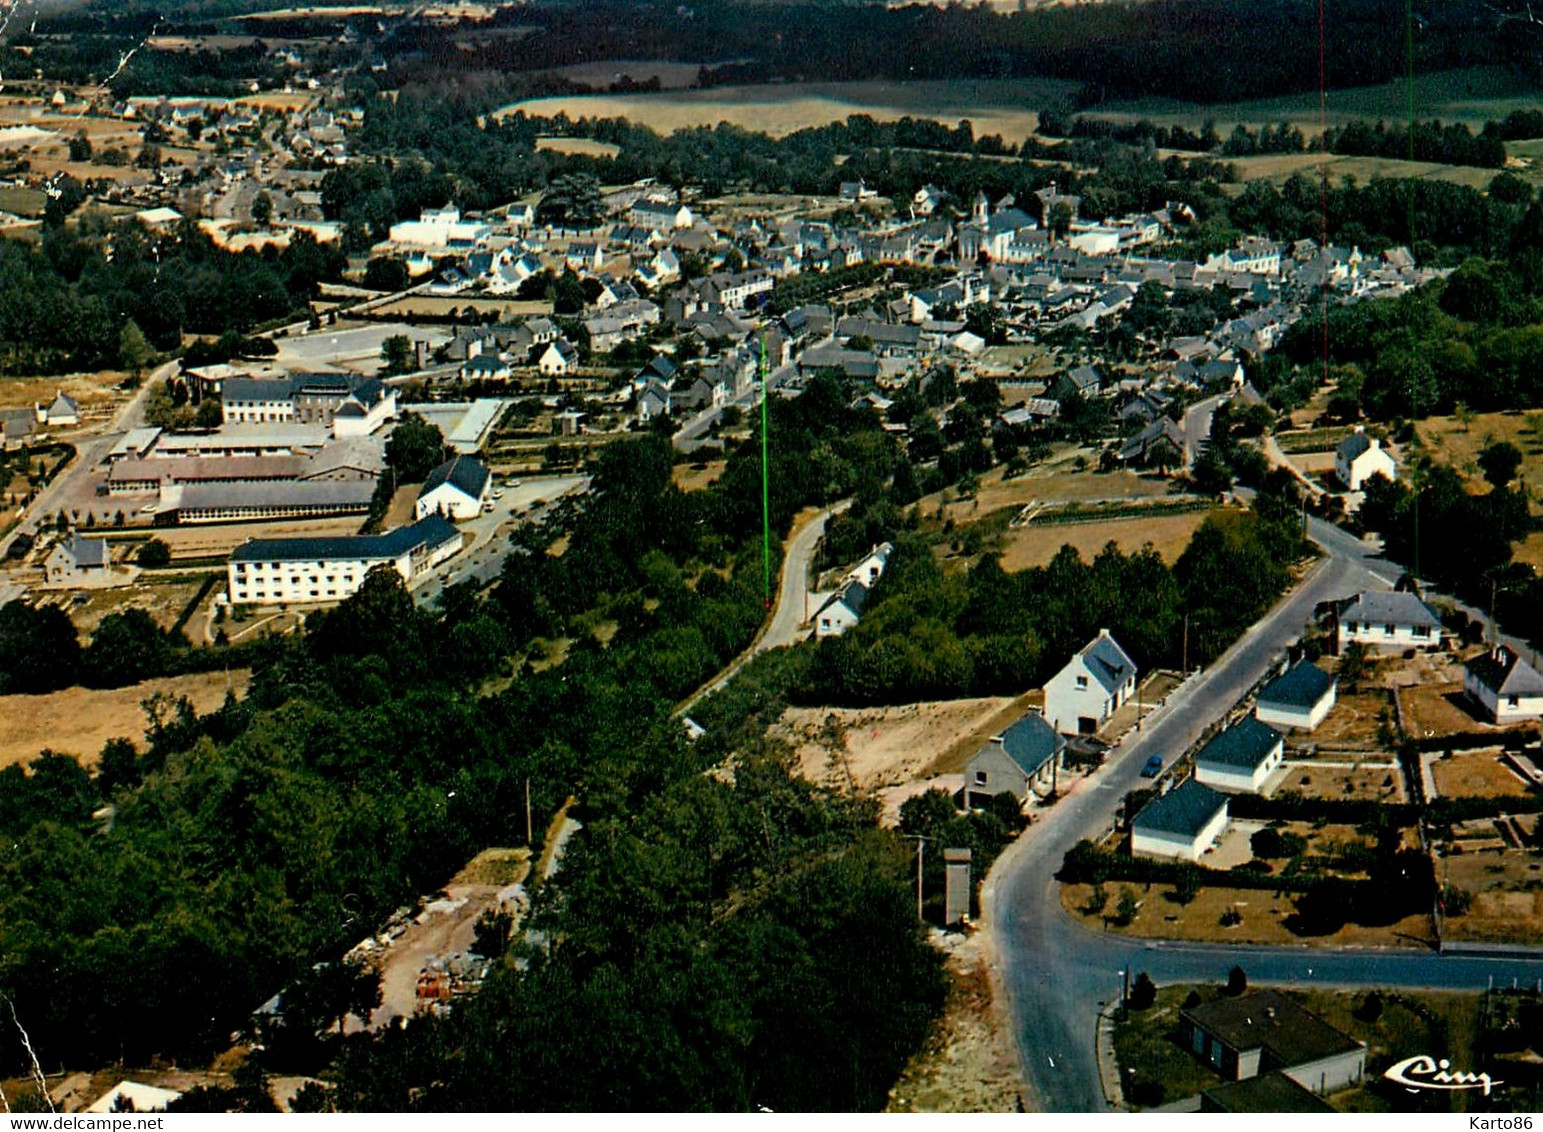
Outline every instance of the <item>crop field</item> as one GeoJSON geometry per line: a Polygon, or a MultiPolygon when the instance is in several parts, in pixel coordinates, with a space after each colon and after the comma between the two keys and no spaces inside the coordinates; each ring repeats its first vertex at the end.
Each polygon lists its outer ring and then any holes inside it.
{"type": "Polygon", "coordinates": [[[1006,533],[1001,562],[1003,570],[1014,571],[1047,564],[1063,546],[1070,545],[1085,559],[1092,559],[1112,540],[1126,555],[1149,545],[1171,566],[1181,555],[1194,533],[1206,519],[1208,512],[1203,511],[1082,523],[1031,525],[1011,529],[1006,533]]]}
{"type": "Polygon", "coordinates": [[[566,154],[605,158],[613,158],[620,153],[620,147],[615,144],[587,138],[552,136],[544,136],[537,139],[536,147],[538,151],[548,151],[566,154]]]}
{"type": "Polygon", "coordinates": [[[1037,126],[1037,112],[1026,107],[1043,105],[1046,100],[1071,93],[1077,85],[1053,79],[896,83],[892,82],[794,83],[765,86],[735,86],[650,93],[549,97],[525,100],[496,112],[500,115],[520,110],[531,116],[624,117],[664,133],[723,122],[776,136],[845,119],[854,114],[866,114],[883,121],[908,116],[927,118],[951,124],[968,117],[977,135],[996,134],[1016,144],[1032,134],[1037,126]]]}
{"type": "MultiPolygon", "coordinates": [[[[1543,486],[1543,414],[1515,412],[1477,413],[1465,422],[1451,416],[1428,417],[1416,425],[1417,434],[1427,453],[1435,459],[1450,466],[1463,475],[1472,491],[1481,492],[1488,491],[1477,462],[1478,453],[1493,443],[1504,441],[1514,444],[1523,454],[1523,462],[1518,472],[1520,479],[1529,484],[1543,486]]],[[[1534,500],[1534,514],[1540,510],[1534,500]]]]}

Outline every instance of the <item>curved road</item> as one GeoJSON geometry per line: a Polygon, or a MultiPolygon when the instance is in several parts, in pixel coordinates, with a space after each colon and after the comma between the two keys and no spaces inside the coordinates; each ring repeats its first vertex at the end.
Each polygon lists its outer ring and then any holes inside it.
{"type": "Polygon", "coordinates": [[[761,652],[794,644],[813,610],[808,609],[810,595],[809,580],[813,557],[829,518],[846,510],[854,501],[847,499],[820,510],[795,527],[784,547],[784,556],[772,616],[757,639],[708,684],[688,698],[678,712],[686,713],[704,696],[722,689],[743,666],[761,652]]]}
{"type": "Polygon", "coordinates": [[[1109,755],[1103,768],[1077,785],[1003,856],[987,879],[982,901],[1030,1098],[1041,1111],[1107,1112],[1096,1056],[1097,1006],[1119,993],[1121,968],[1145,969],[1157,982],[1220,980],[1234,963],[1241,963],[1253,981],[1348,986],[1388,986],[1483,989],[1491,975],[1498,981],[1543,978],[1543,961],[1444,957],[1419,949],[1402,950],[1244,947],[1141,940],[1089,932],[1062,912],[1053,878],[1066,851],[1079,840],[1109,828],[1119,799],[1141,782],[1140,769],[1152,753],[1171,763],[1268,671],[1287,645],[1299,636],[1318,602],[1343,597],[1368,587],[1389,588],[1400,572],[1395,564],[1377,561],[1368,545],[1330,524],[1310,518],[1309,534],[1327,552],[1305,581],[1279,603],[1208,670],[1194,678],[1109,755]]]}

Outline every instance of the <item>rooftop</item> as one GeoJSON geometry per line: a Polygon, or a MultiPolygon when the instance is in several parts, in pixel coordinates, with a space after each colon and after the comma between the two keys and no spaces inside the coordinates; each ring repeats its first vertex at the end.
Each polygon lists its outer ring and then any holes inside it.
{"type": "Polygon", "coordinates": [[[1133,827],[1146,831],[1194,837],[1220,812],[1226,809],[1228,802],[1226,796],[1191,778],[1182,785],[1151,801],[1141,810],[1132,823],[1133,827]]]}
{"type": "Polygon", "coordinates": [[[1318,703],[1335,685],[1335,679],[1316,665],[1305,660],[1295,665],[1282,675],[1269,683],[1261,691],[1258,697],[1259,705],[1280,706],[1292,708],[1310,708],[1318,703]]]}
{"type": "Polygon", "coordinates": [[[1438,631],[1442,628],[1439,616],[1414,593],[1407,591],[1391,592],[1363,592],[1351,598],[1340,614],[1341,621],[1394,624],[1404,626],[1424,625],[1438,631]]]}
{"type": "Polygon", "coordinates": [[[253,539],[236,548],[231,555],[231,562],[337,560],[391,561],[421,546],[434,548],[461,537],[455,526],[441,516],[434,515],[383,534],[307,538],[253,539]]]}
{"type": "Polygon", "coordinates": [[[1499,695],[1543,696],[1543,675],[1508,646],[1502,644],[1468,662],[1465,669],[1477,681],[1499,695]]]}
{"type": "Polygon", "coordinates": [[[1196,755],[1196,762],[1249,771],[1256,770],[1282,741],[1282,734],[1253,716],[1247,716],[1237,724],[1222,731],[1210,740],[1196,755]]]}
{"type": "Polygon", "coordinates": [[[1360,1044],[1278,990],[1260,990],[1235,998],[1223,997],[1180,1013],[1195,1025],[1237,1051],[1263,1049],[1269,1054],[1275,1067],[1289,1068],[1362,1048],[1360,1044]]]}

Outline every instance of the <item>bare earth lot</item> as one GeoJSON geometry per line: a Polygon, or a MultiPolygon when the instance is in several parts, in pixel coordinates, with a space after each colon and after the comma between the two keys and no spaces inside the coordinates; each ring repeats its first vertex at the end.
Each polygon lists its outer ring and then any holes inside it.
{"type": "Polygon", "coordinates": [[[1430,768],[1440,797],[1522,797],[1528,794],[1528,783],[1504,762],[1499,748],[1457,752],[1434,760],[1430,768]]]}
{"type": "Polygon", "coordinates": [[[863,790],[901,785],[914,780],[961,771],[974,747],[996,732],[999,716],[1012,715],[1008,710],[1018,702],[1008,697],[986,697],[881,708],[790,708],[785,711],[773,733],[791,743],[798,755],[801,773],[810,780],[863,790]]]}
{"type": "Polygon", "coordinates": [[[1491,940],[1535,945],[1543,931],[1543,863],[1529,851],[1490,849],[1449,855],[1437,861],[1438,876],[1443,878],[1449,886],[1472,894],[1472,905],[1465,915],[1447,917],[1445,929],[1447,938],[1491,940]]]}
{"type": "MultiPolygon", "coordinates": [[[[1477,454],[1492,443],[1506,441],[1515,445],[1523,454],[1524,460],[1518,472],[1519,477],[1528,484],[1543,483],[1543,449],[1534,430],[1528,424],[1529,413],[1477,413],[1466,426],[1452,416],[1426,418],[1418,423],[1417,432],[1428,452],[1435,458],[1451,466],[1466,478],[1471,491],[1488,491],[1477,463],[1477,454]]],[[[1539,508],[1534,500],[1533,512],[1538,514],[1539,508]]]]}
{"type": "Polygon", "coordinates": [[[141,703],[160,691],[175,697],[187,696],[202,715],[220,707],[228,689],[243,697],[250,681],[250,670],[238,669],[227,673],[211,673],[153,680],[120,689],[92,690],[77,687],[41,696],[0,696],[0,719],[7,721],[0,729],[0,767],[35,757],[44,747],[75,755],[88,765],[94,763],[107,739],[123,737],[139,743],[147,726],[141,703]]]}
{"type": "Polygon", "coordinates": [[[1197,511],[1172,515],[1083,523],[1024,526],[1007,531],[1001,563],[1004,570],[1011,571],[1047,564],[1064,545],[1071,545],[1085,559],[1092,559],[1108,542],[1114,541],[1127,555],[1149,544],[1170,565],[1181,555],[1194,533],[1206,519],[1207,512],[1197,511]]]}
{"type": "Polygon", "coordinates": [[[1392,803],[1402,803],[1408,800],[1402,774],[1396,767],[1385,765],[1360,765],[1353,767],[1316,766],[1311,764],[1292,764],[1279,789],[1298,792],[1307,797],[1343,800],[1374,800],[1392,803]]]}
{"type": "MultiPolygon", "coordinates": [[[[961,523],[973,520],[1006,506],[1022,506],[1032,503],[1085,503],[1108,500],[1136,500],[1161,497],[1168,495],[1171,481],[1151,476],[1140,476],[1125,470],[1108,473],[1076,470],[1073,463],[1076,450],[1068,450],[1067,457],[1010,480],[1003,480],[1004,469],[996,468],[980,477],[979,490],[972,499],[952,501],[946,505],[945,516],[961,523]]],[[[923,497],[919,504],[924,515],[933,516],[944,499],[943,493],[923,497]]]]}
{"type": "Polygon", "coordinates": [[[1298,737],[1300,742],[1309,743],[1326,758],[1336,758],[1341,751],[1373,751],[1382,749],[1379,733],[1384,712],[1391,718],[1391,707],[1388,693],[1380,688],[1351,693],[1339,691],[1334,707],[1323,723],[1310,736],[1298,737]]]}

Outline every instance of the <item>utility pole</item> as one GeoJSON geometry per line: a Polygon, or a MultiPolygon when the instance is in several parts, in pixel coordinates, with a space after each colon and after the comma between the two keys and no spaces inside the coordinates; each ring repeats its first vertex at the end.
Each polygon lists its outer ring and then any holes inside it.
{"type": "Polygon", "coordinates": [[[924,843],[933,839],[920,835],[904,835],[917,842],[917,847],[916,902],[918,921],[923,921],[923,861],[924,843]]]}
{"type": "Polygon", "coordinates": [[[1181,673],[1186,676],[1188,675],[1187,655],[1187,637],[1189,617],[1188,610],[1184,614],[1181,644],[1181,673]]]}
{"type": "Polygon", "coordinates": [[[525,811],[527,830],[527,845],[531,846],[533,842],[531,801],[530,792],[530,780],[527,775],[525,782],[525,811]]]}

